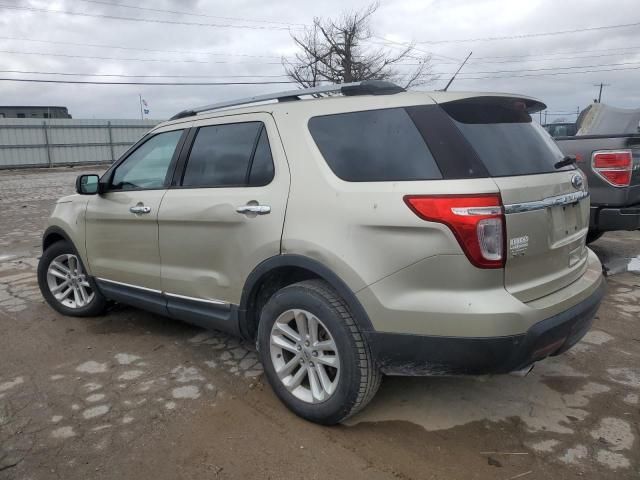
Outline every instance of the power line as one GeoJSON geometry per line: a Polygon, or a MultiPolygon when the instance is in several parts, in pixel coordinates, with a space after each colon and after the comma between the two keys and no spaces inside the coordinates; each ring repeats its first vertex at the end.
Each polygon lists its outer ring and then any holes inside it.
{"type": "Polygon", "coordinates": [[[78,0],[87,3],[100,4],[109,6],[156,12],[200,17],[209,18],[213,18],[236,21],[284,25],[293,26],[307,26],[303,23],[295,23],[278,21],[274,20],[254,19],[235,17],[229,17],[182,11],[169,10],[163,9],[143,7],[120,3],[97,0],[78,0]]]}
{"type": "Polygon", "coordinates": [[[477,57],[476,60],[491,59],[510,59],[508,58],[536,57],[558,55],[574,54],[607,52],[623,50],[630,50],[637,51],[640,47],[640,46],[633,46],[629,47],[624,47],[604,49],[584,50],[562,50],[552,53],[537,55],[523,55],[497,56],[493,56],[477,57]]]}
{"type": "MultiPolygon", "coordinates": [[[[0,53],[5,53],[25,55],[47,56],[104,60],[129,61],[166,63],[184,63],[219,64],[240,65],[244,64],[257,65],[281,65],[280,62],[240,62],[193,60],[157,59],[91,56],[38,52],[26,52],[7,50],[0,50],[0,53]]],[[[475,71],[462,73],[460,74],[465,76],[479,74],[491,74],[514,73],[577,69],[616,66],[633,65],[637,65],[639,62],[622,62],[618,63],[575,66],[568,66],[564,67],[560,66],[530,69],[506,70],[475,71]]],[[[396,66],[417,66],[417,63],[401,63],[396,66]]],[[[434,72],[433,75],[446,75],[451,74],[454,72],[434,72]]]]}
{"type": "Polygon", "coordinates": [[[488,37],[483,37],[463,39],[439,40],[421,41],[415,42],[419,44],[433,44],[460,43],[486,41],[496,41],[516,39],[541,37],[548,36],[552,36],[603,30],[626,28],[640,26],[640,21],[632,23],[613,25],[590,27],[586,27],[578,29],[549,32],[528,33],[515,35],[488,37]]]}
{"type": "MultiPolygon", "coordinates": [[[[234,57],[259,58],[268,58],[279,59],[284,56],[272,55],[260,55],[237,53],[225,53],[205,51],[181,50],[166,50],[103,44],[82,43],[74,42],[46,40],[17,37],[0,36],[0,40],[12,40],[24,42],[29,42],[87,47],[105,48],[158,53],[166,53],[234,57]]],[[[561,58],[541,58],[544,57],[564,54],[560,52],[553,54],[525,56],[520,55],[516,56],[510,56],[480,57],[477,59],[470,59],[469,64],[485,64],[522,63],[553,60],[571,60],[606,57],[613,55],[624,55],[627,53],[614,53],[599,55],[578,56],[561,58]],[[506,59],[503,61],[498,60],[492,61],[481,61],[485,59],[506,59]]],[[[623,50],[629,50],[640,49],[640,47],[630,47],[626,48],[576,51],[577,54],[582,53],[623,50]]],[[[437,64],[459,64],[459,61],[452,62],[439,60],[437,64]]],[[[425,51],[424,52],[440,58],[444,58],[449,59],[454,57],[448,57],[425,51]]],[[[399,42],[392,42],[399,47],[399,42]]],[[[383,44],[382,42],[374,42],[372,43],[383,44]]],[[[25,54],[33,54],[31,51],[25,54]]],[[[420,58],[411,56],[408,58],[420,58]]],[[[145,58],[139,61],[147,61],[145,58]]],[[[273,62],[273,64],[279,64],[279,62],[273,62]]]]}
{"type": "Polygon", "coordinates": [[[463,59],[441,55],[431,51],[422,50],[416,47],[413,43],[401,42],[388,39],[375,35],[371,36],[380,40],[380,42],[369,40],[370,43],[386,45],[386,46],[405,47],[403,48],[412,47],[415,51],[436,57],[454,61],[456,65],[463,59]]]}
{"type": "Polygon", "coordinates": [[[290,27],[247,25],[221,24],[193,22],[189,22],[173,20],[153,19],[102,14],[96,14],[63,10],[46,9],[40,8],[20,6],[13,6],[0,4],[0,7],[8,9],[37,12],[40,13],[50,13],[95,18],[150,23],[204,27],[227,28],[262,30],[274,30],[291,31],[290,27]]]}
{"type": "Polygon", "coordinates": [[[474,80],[497,79],[506,79],[526,77],[556,76],[561,75],[574,75],[586,73],[609,72],[632,70],[636,70],[640,69],[640,66],[636,66],[632,67],[626,67],[606,69],[594,69],[581,71],[559,72],[555,72],[532,74],[510,75],[493,76],[471,77],[460,77],[459,80],[474,80]]]}
{"type": "MultiPolygon", "coordinates": [[[[121,46],[115,45],[95,44],[46,40],[0,36],[0,40],[13,40],[25,42],[30,42],[88,47],[107,48],[158,53],[167,53],[234,57],[259,58],[282,58],[282,56],[272,55],[257,55],[237,53],[203,52],[184,50],[164,50],[121,46]]],[[[623,55],[626,53],[620,53],[616,54],[611,54],[579,56],[560,58],[538,58],[538,56],[530,56],[480,57],[480,59],[470,59],[470,64],[491,64],[524,63],[537,61],[558,60],[573,60],[606,57],[613,55],[623,55]],[[489,61],[477,61],[481,59],[488,59],[490,58],[503,59],[516,58],[519,60],[489,61]]],[[[47,54],[40,52],[21,52],[5,51],[2,53],[47,54]]],[[[459,61],[453,62],[438,61],[438,64],[459,64],[459,61]]],[[[94,57],[97,59],[119,59],[115,57],[94,57]]],[[[179,60],[180,63],[184,62],[189,63],[197,63],[197,61],[191,60],[187,61],[183,60],[179,60]]],[[[142,61],[158,61],[160,60],[138,59],[131,59],[142,61]]],[[[432,55],[445,58],[452,58],[434,54],[432,55]]],[[[272,62],[271,64],[280,64],[280,62],[272,62]]],[[[211,63],[209,62],[201,61],[200,63],[211,63]]],[[[608,51],[606,50],[593,50],[596,51],[608,51]]],[[[587,53],[587,51],[575,53],[587,53]]],[[[406,64],[414,66],[417,64],[406,64]]]]}
{"type": "Polygon", "coordinates": [[[547,114],[548,115],[567,115],[576,114],[576,111],[570,112],[550,112],[545,110],[545,111],[547,114]]]}
{"type": "Polygon", "coordinates": [[[283,84],[294,84],[298,82],[294,81],[267,81],[245,82],[117,82],[95,81],[63,80],[41,79],[27,79],[5,78],[0,78],[0,81],[15,82],[51,83],[58,84],[78,84],[101,85],[121,85],[176,86],[219,86],[242,85],[260,85],[283,84]]]}
{"type": "Polygon", "coordinates": [[[469,62],[475,64],[498,64],[521,63],[535,62],[552,61],[577,60],[597,58],[616,56],[623,55],[628,55],[629,51],[624,53],[611,53],[599,55],[589,55],[581,56],[563,57],[547,58],[527,57],[523,57],[519,60],[512,59],[510,60],[501,60],[479,61],[469,62]]]}
{"type": "MultiPolygon", "coordinates": [[[[177,86],[219,86],[242,85],[259,85],[282,84],[295,84],[295,81],[266,81],[244,82],[117,82],[66,80],[34,79],[0,78],[0,81],[15,82],[49,83],[58,84],[78,84],[101,85],[122,85],[177,86]]],[[[639,70],[640,66],[633,67],[625,67],[609,69],[605,69],[564,72],[555,72],[532,74],[493,76],[471,77],[460,77],[459,80],[511,79],[512,78],[566,75],[572,75],[599,72],[608,72],[628,70],[639,70]]]]}
{"type": "Polygon", "coordinates": [[[14,73],[40,75],[80,76],[81,77],[103,77],[126,78],[254,78],[258,77],[267,78],[288,78],[288,75],[267,75],[263,74],[245,75],[141,75],[119,74],[103,74],[81,73],[57,72],[27,71],[23,70],[0,70],[0,73],[14,73]]]}
{"type": "MultiPolygon", "coordinates": [[[[524,63],[532,61],[563,60],[594,58],[605,57],[611,55],[625,55],[631,53],[637,53],[640,46],[633,47],[623,47],[607,49],[583,50],[563,50],[552,53],[537,55],[529,55],[525,54],[505,56],[487,56],[470,59],[469,64],[508,63],[524,63]],[[607,52],[615,52],[616,50],[620,53],[611,53],[607,55],[592,55],[576,56],[581,54],[607,52]],[[547,57],[553,57],[559,55],[568,55],[573,53],[575,56],[561,58],[544,58],[547,57]],[[497,61],[504,59],[506,61],[497,61]]],[[[442,55],[430,51],[420,50],[416,50],[436,57],[454,61],[451,62],[439,61],[440,64],[454,64],[458,65],[461,60],[456,58],[442,55]]],[[[401,47],[408,47],[413,45],[407,42],[400,42],[384,39],[383,37],[373,36],[384,41],[382,42],[371,42],[377,44],[392,44],[401,47]]],[[[410,56],[408,58],[419,58],[410,56]]]]}
{"type": "Polygon", "coordinates": [[[535,72],[542,71],[565,70],[587,68],[607,67],[614,66],[637,65],[640,63],[636,61],[637,62],[625,62],[605,64],[589,65],[576,66],[556,67],[550,67],[530,69],[510,70],[479,71],[475,71],[463,73],[460,75],[485,74],[508,73],[535,72]]]}
{"type": "Polygon", "coordinates": [[[0,40],[14,40],[24,42],[32,42],[50,44],[69,45],[74,46],[87,47],[106,48],[126,50],[151,52],[158,53],[169,53],[186,54],[199,55],[222,56],[239,57],[262,58],[282,58],[282,56],[272,55],[257,55],[237,53],[225,53],[202,51],[176,50],[165,50],[123,46],[102,44],[81,43],[75,42],[59,41],[35,39],[16,37],[12,37],[0,36],[0,40]]]}
{"type": "MultiPolygon", "coordinates": [[[[16,73],[46,75],[79,76],[130,78],[254,78],[258,77],[267,78],[286,78],[286,75],[166,75],[137,75],[115,74],[95,74],[60,72],[23,71],[19,70],[0,70],[3,73],[16,73]]],[[[37,79],[22,79],[2,78],[6,81],[44,82],[49,83],[74,83],[128,85],[230,85],[263,84],[297,83],[293,81],[266,81],[244,82],[160,82],[156,83],[148,82],[106,82],[84,81],[47,80],[37,79]]],[[[545,76],[566,75],[596,72],[610,72],[624,70],[633,70],[640,69],[640,65],[636,63],[628,67],[604,69],[591,69],[580,71],[537,73],[530,74],[506,75],[512,73],[521,73],[513,70],[465,73],[471,75],[483,73],[490,74],[503,74],[490,76],[474,77],[458,77],[462,80],[474,80],[496,78],[511,78],[545,76]]],[[[448,75],[453,72],[437,72],[429,75],[448,75]]],[[[532,70],[536,72],[545,69],[532,70]]]]}
{"type": "Polygon", "coordinates": [[[79,58],[88,59],[107,60],[128,61],[149,62],[172,63],[196,63],[207,64],[211,63],[216,64],[239,64],[237,65],[247,64],[256,65],[254,64],[271,65],[281,65],[281,62],[232,62],[221,60],[210,61],[202,60],[188,60],[166,59],[152,59],[138,58],[116,57],[91,56],[83,55],[77,55],[42,52],[30,52],[7,50],[0,50],[0,53],[5,53],[25,55],[48,56],[71,58],[79,58]]]}

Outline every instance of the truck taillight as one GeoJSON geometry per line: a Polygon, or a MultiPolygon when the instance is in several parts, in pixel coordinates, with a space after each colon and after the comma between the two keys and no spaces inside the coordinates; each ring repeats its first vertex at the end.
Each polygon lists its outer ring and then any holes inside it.
{"type": "Polygon", "coordinates": [[[593,171],[610,184],[617,187],[625,187],[630,185],[633,167],[633,158],[631,150],[621,150],[617,151],[611,150],[604,150],[602,151],[597,151],[592,154],[592,167],[593,171]]]}
{"type": "Polygon", "coordinates": [[[449,227],[472,264],[480,268],[504,268],[505,230],[504,216],[500,194],[479,194],[475,195],[409,195],[404,197],[404,201],[414,213],[424,220],[441,223],[449,227]]]}

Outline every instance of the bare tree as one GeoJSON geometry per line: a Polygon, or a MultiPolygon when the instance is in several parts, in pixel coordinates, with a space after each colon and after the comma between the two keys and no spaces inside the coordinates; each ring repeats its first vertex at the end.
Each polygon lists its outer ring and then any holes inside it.
{"type": "Polygon", "coordinates": [[[282,62],[288,76],[305,88],[316,86],[321,82],[345,83],[366,80],[389,80],[401,84],[406,88],[428,83],[436,79],[431,73],[431,55],[418,51],[413,44],[404,45],[396,52],[386,48],[371,47],[378,42],[370,27],[370,21],[380,4],[376,2],[362,10],[343,14],[338,20],[314,18],[312,25],[305,28],[301,35],[292,34],[292,38],[301,51],[291,60],[283,57],[282,62]],[[400,71],[403,66],[414,67],[407,71],[400,71]]]}

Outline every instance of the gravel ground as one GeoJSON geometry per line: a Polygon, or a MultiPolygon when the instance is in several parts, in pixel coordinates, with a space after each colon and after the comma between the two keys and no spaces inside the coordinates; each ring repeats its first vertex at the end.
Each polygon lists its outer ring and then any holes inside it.
{"type": "Polygon", "coordinates": [[[590,334],[566,355],[540,362],[527,377],[505,376],[447,378],[387,378],[371,405],[346,425],[330,428],[309,424],[288,413],[263,382],[262,370],[252,346],[217,332],[208,331],[126,307],[116,307],[99,319],[64,318],[46,306],[37,287],[35,272],[44,222],[56,198],[72,191],[74,177],[86,169],[0,171],[0,479],[293,478],[574,479],[640,479],[640,276],[625,271],[628,263],[640,254],[640,232],[607,234],[593,246],[610,271],[608,293],[590,334]]]}

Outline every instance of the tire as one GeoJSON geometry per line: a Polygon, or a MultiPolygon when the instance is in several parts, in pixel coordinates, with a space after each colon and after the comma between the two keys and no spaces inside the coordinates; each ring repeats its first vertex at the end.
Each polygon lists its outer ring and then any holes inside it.
{"type": "Polygon", "coordinates": [[[47,248],[40,259],[37,272],[38,282],[42,295],[50,306],[61,314],[69,316],[84,317],[98,316],[104,313],[107,305],[107,301],[97,288],[94,281],[86,272],[80,258],[72,244],[67,241],[58,241],[47,248]],[[54,285],[60,288],[54,293],[54,285]],[[69,291],[67,296],[61,299],[60,297],[69,291]],[[55,260],[57,266],[51,266],[55,260]],[[70,274],[65,278],[66,273],[70,274]]]}
{"type": "Polygon", "coordinates": [[[592,243],[596,241],[603,236],[605,232],[603,232],[595,230],[589,230],[587,234],[586,243],[588,244],[592,243]]]}
{"type": "Polygon", "coordinates": [[[366,406],[378,390],[382,376],[379,369],[375,363],[368,345],[343,299],[325,282],[320,280],[307,280],[283,288],[275,293],[268,301],[261,312],[257,343],[259,355],[267,378],[277,396],[291,411],[310,421],[325,425],[337,424],[366,406]],[[305,322],[310,331],[314,322],[318,325],[315,344],[311,333],[309,337],[299,335],[300,330],[298,321],[305,322]],[[281,380],[275,370],[288,371],[289,362],[294,365],[289,377],[281,380]],[[291,327],[298,336],[298,342],[280,329],[291,327]],[[312,376],[323,393],[316,398],[312,385],[312,376]],[[287,348],[294,346],[294,351],[280,347],[280,337],[287,341],[287,348]],[[300,385],[294,389],[296,375],[305,376],[300,385]],[[338,368],[324,364],[336,356],[338,368]],[[331,355],[332,347],[320,348],[326,345],[335,345],[335,355],[331,355]],[[310,340],[309,346],[304,347],[304,337],[310,340]],[[291,323],[285,323],[292,316],[291,323]],[[332,385],[327,390],[324,385],[332,385]]]}

